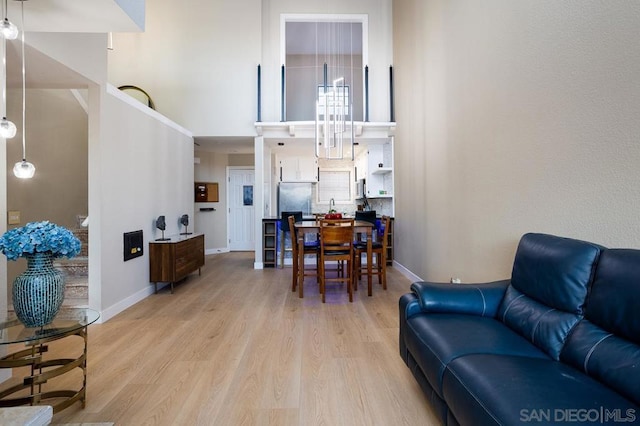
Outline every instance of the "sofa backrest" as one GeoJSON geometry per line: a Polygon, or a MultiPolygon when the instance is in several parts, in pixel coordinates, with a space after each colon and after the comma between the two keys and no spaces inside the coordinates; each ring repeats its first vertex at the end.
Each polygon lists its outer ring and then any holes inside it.
{"type": "Polygon", "coordinates": [[[614,389],[635,403],[640,405],[640,250],[620,249],[610,249],[603,252],[597,267],[593,285],[585,309],[585,317],[570,334],[561,353],[561,360],[570,364],[614,389]]]}
{"type": "Polygon", "coordinates": [[[602,247],[587,242],[544,234],[536,234],[531,233],[523,236],[519,244],[514,261],[511,281],[498,312],[498,318],[511,328],[543,350],[552,358],[558,360],[564,342],[570,330],[581,318],[586,297],[602,247]]]}

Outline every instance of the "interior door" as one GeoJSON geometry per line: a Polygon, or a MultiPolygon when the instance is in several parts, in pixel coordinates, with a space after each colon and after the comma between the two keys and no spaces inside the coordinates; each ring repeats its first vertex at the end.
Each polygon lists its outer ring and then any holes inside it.
{"type": "Polygon", "coordinates": [[[229,169],[228,206],[229,242],[229,249],[232,251],[253,251],[255,248],[255,232],[254,219],[255,215],[254,198],[254,192],[255,174],[254,169],[245,168],[239,169],[229,169]]]}

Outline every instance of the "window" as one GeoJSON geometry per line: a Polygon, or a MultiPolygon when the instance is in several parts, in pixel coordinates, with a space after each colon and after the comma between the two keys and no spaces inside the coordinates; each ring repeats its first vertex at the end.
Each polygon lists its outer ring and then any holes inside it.
{"type": "Polygon", "coordinates": [[[319,203],[327,203],[332,199],[337,203],[348,203],[352,201],[351,192],[351,170],[320,170],[318,186],[317,191],[319,203]]]}

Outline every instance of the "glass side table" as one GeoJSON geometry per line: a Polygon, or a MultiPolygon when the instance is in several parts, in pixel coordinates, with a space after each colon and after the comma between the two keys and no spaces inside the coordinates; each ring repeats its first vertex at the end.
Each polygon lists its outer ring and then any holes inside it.
{"type": "Polygon", "coordinates": [[[86,396],[87,327],[99,319],[98,311],[85,308],[67,308],[60,311],[52,323],[43,327],[33,328],[25,327],[12,312],[0,317],[0,345],[25,344],[26,348],[17,352],[9,354],[0,358],[0,368],[11,368],[26,367],[30,373],[24,377],[23,382],[9,387],[0,391],[0,407],[6,407],[24,405],[52,405],[54,414],[68,407],[79,400],[85,408],[86,396]],[[82,353],[76,358],[46,359],[45,355],[49,350],[47,343],[70,336],[79,336],[82,340],[83,346],[82,353]],[[51,390],[46,385],[49,380],[74,370],[77,368],[82,371],[82,381],[80,390],[51,390]],[[53,400],[53,403],[43,402],[45,400],[53,400]]]}

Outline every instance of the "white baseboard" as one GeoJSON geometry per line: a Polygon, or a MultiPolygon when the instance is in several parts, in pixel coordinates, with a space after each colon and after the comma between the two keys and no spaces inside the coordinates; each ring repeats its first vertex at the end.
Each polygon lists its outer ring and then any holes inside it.
{"type": "MultiPolygon", "coordinates": [[[[143,289],[123,300],[101,311],[99,320],[96,323],[103,323],[107,321],[123,311],[141,301],[154,293],[154,288],[152,284],[149,284],[149,288],[143,289]]],[[[160,288],[171,284],[167,283],[158,283],[158,288],[160,288]]]]}
{"type": "MultiPolygon", "coordinates": [[[[96,323],[103,323],[130,307],[150,296],[155,292],[152,284],[150,284],[148,288],[143,289],[121,301],[101,311],[99,320],[96,323]]],[[[230,251],[225,248],[223,249],[209,249],[205,251],[205,255],[218,254],[230,251]]],[[[170,283],[157,283],[158,290],[166,286],[170,285],[170,283]]]]}
{"type": "Polygon", "coordinates": [[[394,268],[395,268],[403,275],[413,282],[422,281],[423,281],[423,279],[416,275],[408,269],[401,264],[394,260],[393,263],[394,268]]]}
{"type": "Polygon", "coordinates": [[[210,255],[214,254],[227,253],[231,251],[227,248],[214,248],[212,249],[206,249],[205,251],[205,255],[210,255]]]}

